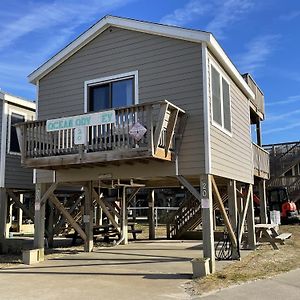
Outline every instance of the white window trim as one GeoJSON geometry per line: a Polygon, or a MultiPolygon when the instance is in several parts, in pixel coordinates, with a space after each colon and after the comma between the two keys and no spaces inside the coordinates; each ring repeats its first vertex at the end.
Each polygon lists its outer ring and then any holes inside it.
{"type": "Polygon", "coordinates": [[[231,87],[230,82],[229,80],[222,70],[215,62],[211,61],[210,62],[210,87],[211,107],[211,121],[212,125],[220,130],[230,137],[232,137],[232,114],[231,87]],[[222,125],[221,125],[215,121],[214,122],[213,113],[213,102],[212,83],[212,66],[216,69],[220,76],[220,90],[221,110],[221,119],[222,125]],[[230,107],[229,105],[230,113],[230,125],[231,131],[228,131],[224,126],[224,115],[223,94],[223,89],[222,78],[226,81],[229,86],[229,97],[230,107]]]}
{"type": "Polygon", "coordinates": [[[28,119],[28,116],[24,110],[19,109],[15,107],[9,107],[8,110],[8,117],[7,132],[8,136],[7,137],[7,149],[6,153],[10,155],[11,155],[21,156],[21,153],[10,151],[11,133],[11,117],[12,113],[14,113],[20,115],[24,117],[24,119],[25,123],[28,119]]]}
{"type": "Polygon", "coordinates": [[[122,80],[129,78],[134,78],[134,104],[138,104],[139,103],[138,84],[138,70],[130,72],[124,73],[123,73],[105,77],[95,79],[86,81],[84,81],[84,113],[88,113],[88,88],[91,86],[107,83],[122,80]]]}

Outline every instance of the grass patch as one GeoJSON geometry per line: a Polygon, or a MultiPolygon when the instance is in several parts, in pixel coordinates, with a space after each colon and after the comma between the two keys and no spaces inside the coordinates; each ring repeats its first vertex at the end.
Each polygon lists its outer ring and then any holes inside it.
{"type": "Polygon", "coordinates": [[[191,286],[191,290],[192,294],[200,295],[208,292],[226,287],[234,284],[238,284],[253,280],[271,277],[280,273],[289,271],[300,267],[300,225],[294,225],[292,226],[286,225],[280,227],[280,232],[288,232],[292,233],[292,237],[288,240],[287,240],[285,245],[278,245],[280,250],[278,251],[273,249],[269,244],[265,243],[259,246],[257,250],[252,252],[240,261],[232,262],[222,270],[215,273],[204,278],[194,280],[191,286]]]}

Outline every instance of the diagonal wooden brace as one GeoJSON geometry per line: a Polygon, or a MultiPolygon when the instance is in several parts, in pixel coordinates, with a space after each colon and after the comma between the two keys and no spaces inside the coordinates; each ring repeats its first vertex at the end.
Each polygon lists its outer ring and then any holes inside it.
{"type": "Polygon", "coordinates": [[[237,248],[237,240],[230,222],[227,214],[221,197],[218,189],[217,185],[213,176],[211,176],[212,184],[213,188],[213,192],[216,198],[216,201],[219,207],[221,213],[224,219],[224,222],[227,228],[229,235],[231,241],[234,248],[237,248]]]}

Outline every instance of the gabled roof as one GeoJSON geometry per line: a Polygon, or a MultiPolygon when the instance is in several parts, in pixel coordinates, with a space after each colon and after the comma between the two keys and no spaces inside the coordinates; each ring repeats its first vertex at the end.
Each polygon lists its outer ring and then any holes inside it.
{"type": "Polygon", "coordinates": [[[220,62],[224,68],[248,97],[254,99],[254,94],[251,90],[238,71],[214,37],[211,33],[203,31],[187,29],[178,27],[130,19],[111,16],[105,16],[76,39],[47,61],[28,76],[29,82],[35,84],[42,78],[80,49],[83,47],[109,27],[112,26],[135,31],[172,38],[184,40],[197,43],[206,43],[208,47],[220,62]]]}
{"type": "Polygon", "coordinates": [[[2,90],[1,88],[0,90],[0,100],[9,102],[10,103],[15,104],[19,106],[33,110],[37,109],[36,108],[36,103],[35,103],[32,101],[22,98],[18,96],[12,95],[12,94],[2,90]]]}

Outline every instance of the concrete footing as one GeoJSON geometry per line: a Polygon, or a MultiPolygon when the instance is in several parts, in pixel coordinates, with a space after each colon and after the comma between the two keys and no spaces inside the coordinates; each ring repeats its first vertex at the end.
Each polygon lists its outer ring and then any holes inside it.
{"type": "Polygon", "coordinates": [[[191,261],[192,265],[193,273],[193,278],[203,277],[208,275],[209,273],[210,275],[210,267],[209,263],[210,259],[208,258],[195,258],[191,261]]]}
{"type": "Polygon", "coordinates": [[[42,247],[41,249],[37,249],[25,250],[22,251],[22,257],[23,263],[29,265],[44,261],[44,250],[42,247]]]}

